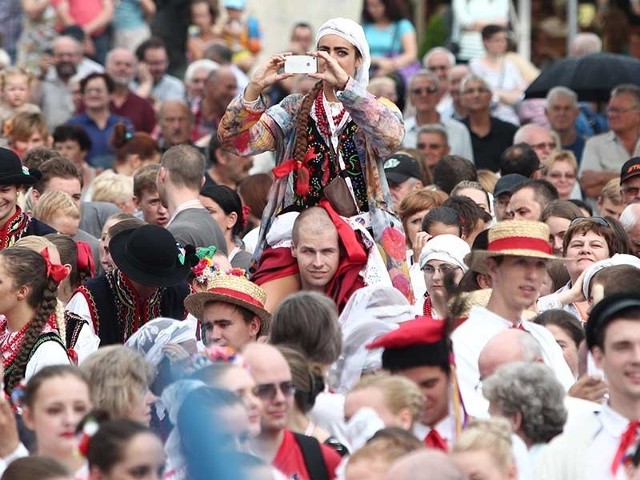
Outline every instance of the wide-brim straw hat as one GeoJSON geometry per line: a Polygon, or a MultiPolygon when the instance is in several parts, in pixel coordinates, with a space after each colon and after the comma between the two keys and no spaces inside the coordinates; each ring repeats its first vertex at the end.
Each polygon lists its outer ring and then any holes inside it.
{"type": "Polygon", "coordinates": [[[465,262],[474,272],[486,273],[486,260],[491,257],[506,256],[519,256],[555,260],[559,259],[554,254],[549,240],[550,236],[549,227],[544,223],[535,221],[515,220],[507,220],[498,223],[488,231],[488,245],[486,250],[476,250],[468,254],[465,258],[465,262]]]}
{"type": "Polygon", "coordinates": [[[220,274],[210,281],[208,290],[205,292],[200,292],[189,295],[184,302],[185,308],[193,315],[200,320],[202,319],[205,305],[212,302],[220,302],[229,303],[246,309],[250,311],[260,318],[261,324],[258,336],[264,335],[268,332],[271,316],[271,314],[265,309],[266,293],[262,288],[240,275],[234,275],[220,274]]]}

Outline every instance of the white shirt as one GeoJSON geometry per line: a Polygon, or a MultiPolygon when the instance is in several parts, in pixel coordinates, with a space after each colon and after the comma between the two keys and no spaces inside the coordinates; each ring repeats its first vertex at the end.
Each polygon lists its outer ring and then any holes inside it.
{"type": "Polygon", "coordinates": [[[25,381],[28,381],[33,375],[46,366],[57,365],[66,365],[70,364],[70,361],[66,351],[57,341],[46,341],[37,348],[28,362],[25,371],[25,381]]]}
{"type": "Polygon", "coordinates": [[[613,410],[606,404],[599,416],[601,427],[593,439],[586,452],[585,462],[586,478],[595,480],[618,479],[626,479],[625,470],[623,466],[619,467],[614,477],[611,472],[611,465],[618,449],[621,437],[627,428],[629,420],[613,410]]]}
{"type": "Polygon", "coordinates": [[[82,326],[78,335],[77,341],[74,348],[78,356],[78,364],[80,364],[90,355],[98,349],[100,342],[100,338],[95,332],[88,303],[82,293],[76,292],[72,297],[65,308],[65,311],[72,312],[88,322],[82,326]]]}
{"type": "MultiPolygon", "coordinates": [[[[476,388],[479,384],[480,378],[478,359],[483,348],[494,336],[503,331],[513,327],[511,322],[483,307],[475,307],[471,309],[467,320],[455,330],[451,336],[461,394],[466,410],[471,416],[486,417],[488,407],[488,403],[476,388]]],[[[551,333],[544,327],[524,320],[520,324],[539,342],[543,355],[544,363],[554,370],[556,376],[565,389],[569,389],[575,380],[563,356],[562,351],[551,333]]]]}
{"type": "Polygon", "coordinates": [[[427,436],[432,430],[436,430],[439,435],[447,442],[449,448],[455,441],[457,437],[455,415],[450,414],[439,422],[432,428],[418,422],[414,426],[414,434],[420,441],[424,442],[427,436]]]}
{"type": "MultiPolygon", "coordinates": [[[[447,130],[448,143],[450,147],[450,154],[455,155],[459,155],[469,160],[473,163],[474,159],[471,138],[468,128],[462,123],[454,119],[441,116],[439,123],[447,130]]],[[[410,148],[417,148],[417,134],[419,127],[416,122],[416,116],[405,118],[405,136],[403,142],[403,146],[410,148]]]]}

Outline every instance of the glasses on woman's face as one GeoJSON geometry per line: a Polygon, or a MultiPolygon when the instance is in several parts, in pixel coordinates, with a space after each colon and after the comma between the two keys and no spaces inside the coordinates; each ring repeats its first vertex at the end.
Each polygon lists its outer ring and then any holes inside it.
{"type": "Polygon", "coordinates": [[[279,384],[272,383],[270,384],[261,384],[256,386],[253,390],[254,395],[262,400],[266,400],[271,401],[276,397],[278,388],[285,397],[290,397],[294,395],[296,389],[291,381],[287,381],[279,384]]]}
{"type": "Polygon", "coordinates": [[[559,180],[563,178],[569,180],[573,180],[577,177],[575,173],[573,173],[552,172],[548,174],[549,177],[555,180],[559,180]]]}
{"type": "Polygon", "coordinates": [[[433,276],[438,271],[443,277],[449,274],[454,271],[457,267],[450,265],[443,264],[438,267],[434,267],[433,265],[428,264],[421,268],[425,275],[429,276],[433,276]]]}
{"type": "Polygon", "coordinates": [[[430,95],[435,93],[438,91],[438,87],[433,85],[428,86],[430,87],[422,87],[424,88],[419,87],[417,88],[411,89],[411,94],[416,95],[430,95]]]}
{"type": "Polygon", "coordinates": [[[611,227],[609,223],[605,218],[598,216],[593,216],[591,217],[578,217],[571,221],[570,226],[572,226],[582,221],[586,220],[591,221],[598,224],[599,225],[610,228],[611,227]]]}

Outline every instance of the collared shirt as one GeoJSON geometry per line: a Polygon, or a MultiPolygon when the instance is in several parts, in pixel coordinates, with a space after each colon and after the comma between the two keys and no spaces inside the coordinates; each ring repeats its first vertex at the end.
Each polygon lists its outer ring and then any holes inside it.
{"type": "Polygon", "coordinates": [[[619,174],[623,164],[633,156],[640,156],[640,137],[636,143],[633,152],[629,153],[620,139],[612,130],[595,136],[587,140],[583,151],[580,169],[580,173],[589,170],[601,172],[614,172],[619,174]]]}
{"type": "Polygon", "coordinates": [[[449,448],[454,443],[457,437],[456,432],[456,423],[454,415],[450,414],[449,415],[436,424],[433,428],[431,428],[419,422],[414,425],[414,434],[420,441],[424,442],[428,434],[434,429],[435,429],[440,436],[446,441],[449,448]]]}
{"type": "Polygon", "coordinates": [[[184,100],[185,96],[185,88],[183,82],[179,79],[170,75],[164,75],[159,82],[154,85],[152,91],[152,95],[156,101],[175,100],[184,100]]]}
{"type": "Polygon", "coordinates": [[[67,123],[73,125],[77,125],[83,128],[91,138],[92,146],[86,158],[87,162],[92,166],[96,167],[111,168],[115,151],[110,142],[112,137],[114,128],[117,123],[123,123],[129,131],[133,132],[133,126],[131,122],[128,118],[113,114],[112,113],[108,118],[104,129],[97,125],[93,119],[88,116],[85,111],[69,119],[67,123]]]}
{"type": "Polygon", "coordinates": [[[165,224],[165,228],[168,227],[178,214],[182,211],[192,208],[198,208],[203,209],[204,207],[199,199],[194,199],[185,202],[178,206],[166,225],[165,224]]]}
{"type": "Polygon", "coordinates": [[[477,169],[487,169],[496,172],[500,170],[500,158],[504,150],[511,146],[513,142],[513,138],[517,129],[516,125],[491,117],[491,126],[488,134],[482,137],[478,136],[471,130],[468,118],[462,121],[469,129],[474,155],[474,159],[477,169]]]}
{"type": "MultiPolygon", "coordinates": [[[[488,409],[488,403],[481,393],[476,391],[480,381],[478,362],[481,351],[489,341],[497,334],[514,326],[512,322],[483,307],[476,307],[471,309],[467,320],[456,329],[451,336],[455,358],[461,395],[467,412],[473,416],[485,417],[488,409]]],[[[562,351],[551,333],[544,327],[523,319],[520,325],[536,339],[540,345],[543,356],[544,363],[551,368],[566,391],[576,382],[563,356],[562,351]]]]}
{"type": "MultiPolygon", "coordinates": [[[[473,150],[472,146],[471,137],[468,129],[460,122],[454,119],[441,116],[439,124],[443,126],[447,132],[448,141],[452,155],[459,155],[474,162],[473,150]]],[[[406,130],[403,145],[408,148],[417,148],[417,137],[420,126],[417,125],[416,117],[414,116],[405,119],[405,128],[406,130]]]]}
{"type": "Polygon", "coordinates": [[[587,474],[587,478],[595,480],[618,479],[627,479],[624,467],[620,465],[614,477],[611,471],[611,466],[619,446],[622,435],[628,427],[629,420],[617,412],[612,409],[609,405],[604,405],[598,417],[600,421],[601,427],[592,440],[586,452],[585,466],[587,474]]]}

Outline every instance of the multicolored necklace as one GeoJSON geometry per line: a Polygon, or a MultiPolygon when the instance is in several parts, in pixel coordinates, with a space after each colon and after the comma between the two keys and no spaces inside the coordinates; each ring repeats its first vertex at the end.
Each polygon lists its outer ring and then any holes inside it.
{"type": "MultiPolygon", "coordinates": [[[[332,135],[328,120],[328,116],[323,101],[323,91],[320,90],[314,102],[318,128],[321,133],[327,138],[331,138],[332,135]]],[[[332,116],[333,125],[337,127],[340,124],[346,113],[346,109],[343,107],[338,115],[332,116]]]]}

